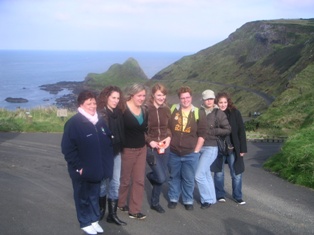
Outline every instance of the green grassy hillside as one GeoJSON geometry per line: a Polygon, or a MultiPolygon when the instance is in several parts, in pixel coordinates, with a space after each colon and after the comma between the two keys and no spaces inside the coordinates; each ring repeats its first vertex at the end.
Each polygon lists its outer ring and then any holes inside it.
{"type": "Polygon", "coordinates": [[[212,89],[217,92],[223,90],[230,92],[236,101],[238,108],[245,114],[256,111],[263,112],[268,108],[269,104],[268,100],[273,100],[281,94],[287,87],[288,82],[310,64],[314,62],[314,19],[310,20],[284,20],[262,21],[251,22],[244,25],[233,33],[225,40],[213,46],[203,50],[193,55],[185,57],[164,69],[155,75],[151,80],[160,81],[166,83],[170,90],[173,92],[182,84],[190,85],[198,93],[205,89],[212,89]]]}
{"type": "Polygon", "coordinates": [[[127,86],[134,83],[145,83],[148,79],[136,60],[130,57],[127,61],[122,64],[115,64],[110,67],[106,72],[99,74],[93,73],[89,73],[85,79],[85,85],[87,88],[100,92],[105,86],[112,85],[118,86],[123,89],[127,86]]]}
{"type": "Polygon", "coordinates": [[[311,64],[294,78],[289,83],[286,90],[277,98],[265,113],[254,121],[259,127],[256,131],[264,133],[273,133],[277,135],[287,135],[288,137],[282,148],[281,152],[269,159],[265,164],[265,168],[294,183],[314,188],[314,102],[314,64],[311,64]]]}
{"type": "Polygon", "coordinates": [[[314,188],[314,148],[313,143],[314,135],[314,19],[308,20],[285,20],[259,21],[247,23],[233,33],[225,40],[209,48],[203,50],[193,55],[185,57],[156,74],[150,83],[157,81],[165,83],[172,93],[182,84],[191,86],[196,94],[206,89],[211,89],[217,92],[224,90],[231,94],[235,103],[244,116],[256,111],[262,113],[262,115],[247,122],[246,126],[249,135],[266,136],[288,137],[282,148],[282,151],[264,163],[267,169],[294,183],[314,188]]]}

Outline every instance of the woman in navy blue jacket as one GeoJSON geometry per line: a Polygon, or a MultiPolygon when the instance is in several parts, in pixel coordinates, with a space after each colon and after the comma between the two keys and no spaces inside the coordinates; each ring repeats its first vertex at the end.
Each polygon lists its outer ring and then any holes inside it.
{"type": "Polygon", "coordinates": [[[104,178],[108,178],[112,176],[113,168],[113,153],[111,141],[111,133],[102,118],[98,120],[98,115],[96,111],[96,96],[92,93],[88,91],[82,91],[78,97],[78,113],[69,119],[64,126],[64,132],[61,144],[62,152],[67,162],[69,174],[72,182],[74,193],[74,198],[78,221],[82,230],[88,234],[93,234],[102,233],[103,230],[98,223],[100,215],[99,203],[98,199],[100,190],[100,181],[104,178]]]}

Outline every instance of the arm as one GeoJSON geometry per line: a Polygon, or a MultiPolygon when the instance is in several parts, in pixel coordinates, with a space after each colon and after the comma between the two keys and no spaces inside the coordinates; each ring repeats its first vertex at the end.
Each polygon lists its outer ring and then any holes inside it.
{"type": "Polygon", "coordinates": [[[69,121],[65,124],[64,131],[64,132],[61,143],[61,149],[65,159],[69,166],[74,169],[78,170],[82,170],[82,165],[78,155],[78,146],[76,136],[75,138],[76,133],[76,129],[71,121],[69,121]]]}
{"type": "Polygon", "coordinates": [[[244,123],[242,117],[242,116],[239,110],[237,110],[236,113],[236,121],[238,128],[238,132],[237,134],[239,139],[240,147],[240,156],[244,156],[244,155],[247,151],[246,133],[244,123]]]}
{"type": "Polygon", "coordinates": [[[203,145],[205,140],[204,139],[203,137],[198,137],[198,140],[196,145],[195,148],[194,152],[197,153],[200,151],[203,145]]]}
{"type": "Polygon", "coordinates": [[[228,120],[226,115],[223,111],[219,110],[217,110],[217,116],[215,113],[215,116],[217,119],[219,126],[215,128],[214,127],[214,132],[216,136],[225,136],[230,134],[231,132],[231,127],[228,120]]]}
{"type": "Polygon", "coordinates": [[[198,136],[197,144],[196,144],[194,152],[199,152],[204,144],[207,133],[207,129],[208,127],[207,122],[206,115],[204,110],[200,110],[199,116],[199,120],[197,124],[197,128],[198,128],[197,132],[198,136]]]}

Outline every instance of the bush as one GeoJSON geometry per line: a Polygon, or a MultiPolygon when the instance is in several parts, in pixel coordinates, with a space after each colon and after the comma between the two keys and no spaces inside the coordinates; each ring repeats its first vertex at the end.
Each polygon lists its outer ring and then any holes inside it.
{"type": "Polygon", "coordinates": [[[283,147],[281,152],[275,155],[268,160],[264,165],[265,168],[273,172],[277,172],[280,177],[284,178],[293,183],[309,187],[314,189],[314,151],[313,153],[314,145],[314,127],[310,128],[302,129],[295,134],[289,137],[285,143],[283,147]]]}

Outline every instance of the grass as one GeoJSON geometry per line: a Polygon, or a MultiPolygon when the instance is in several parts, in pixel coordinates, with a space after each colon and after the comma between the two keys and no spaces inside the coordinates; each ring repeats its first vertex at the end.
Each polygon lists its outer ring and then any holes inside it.
{"type": "Polygon", "coordinates": [[[277,174],[281,177],[286,179],[291,182],[296,184],[306,186],[314,189],[314,151],[313,153],[314,145],[314,127],[302,129],[288,139],[282,148],[281,152],[280,152],[269,159],[264,165],[265,168],[277,174]]]}
{"type": "Polygon", "coordinates": [[[268,170],[277,174],[281,177],[293,183],[309,187],[314,189],[314,105],[314,94],[313,90],[314,84],[313,76],[314,72],[314,64],[311,64],[293,79],[289,81],[288,87],[273,103],[266,112],[256,119],[252,119],[246,123],[246,128],[250,136],[257,132],[259,136],[267,135],[270,136],[289,136],[283,145],[282,149],[279,153],[268,159],[264,166],[268,170]]]}
{"type": "Polygon", "coordinates": [[[36,108],[31,110],[19,109],[13,111],[9,111],[4,109],[0,109],[0,131],[5,132],[63,132],[63,128],[65,123],[75,112],[68,112],[68,116],[63,118],[57,116],[57,107],[53,106],[45,108],[36,108]]]}

